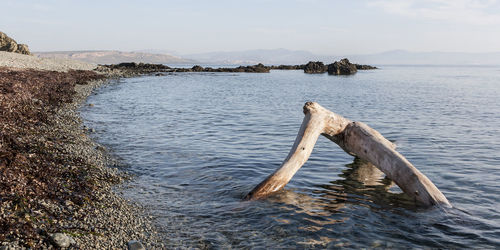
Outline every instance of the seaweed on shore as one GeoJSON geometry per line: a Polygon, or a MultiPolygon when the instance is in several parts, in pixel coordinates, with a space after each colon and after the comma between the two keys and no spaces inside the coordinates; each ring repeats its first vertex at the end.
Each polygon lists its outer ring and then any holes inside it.
{"type": "Polygon", "coordinates": [[[66,72],[23,70],[13,70],[0,67],[0,241],[21,240],[20,244],[29,247],[39,247],[44,240],[40,236],[57,229],[58,225],[54,222],[59,216],[42,204],[46,201],[57,203],[69,203],[78,206],[83,206],[86,201],[94,199],[92,191],[99,185],[95,182],[88,181],[92,166],[77,155],[69,155],[64,152],[64,147],[72,140],[71,136],[52,129],[57,121],[53,116],[62,105],[71,102],[75,94],[74,87],[78,84],[84,84],[89,81],[105,78],[92,71],[70,71],[66,72]]]}

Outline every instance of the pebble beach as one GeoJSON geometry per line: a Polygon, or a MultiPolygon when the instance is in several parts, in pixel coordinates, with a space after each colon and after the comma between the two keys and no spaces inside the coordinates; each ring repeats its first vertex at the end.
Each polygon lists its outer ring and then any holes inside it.
{"type": "MultiPolygon", "coordinates": [[[[11,171],[7,166],[20,162],[37,166],[45,165],[58,171],[63,178],[42,177],[39,173],[32,173],[30,168],[18,174],[27,180],[22,189],[33,190],[37,192],[16,192],[17,183],[7,183],[8,177],[2,180],[4,187],[3,199],[0,206],[0,221],[5,224],[6,230],[0,236],[0,249],[56,249],[60,248],[79,249],[138,249],[142,245],[149,249],[162,248],[162,239],[146,210],[120,196],[120,184],[130,177],[118,167],[119,163],[109,155],[108,150],[90,139],[79,115],[78,109],[95,89],[110,81],[108,76],[97,75],[101,78],[82,82],[75,78],[69,100],[53,106],[50,101],[33,98],[34,92],[30,99],[20,99],[28,109],[39,109],[48,110],[43,114],[46,119],[29,128],[30,134],[20,138],[16,145],[23,145],[17,151],[4,139],[9,137],[8,133],[2,135],[0,150],[8,160],[0,162],[0,173],[6,176],[11,171]],[[51,187],[46,193],[43,188],[52,185],[59,187],[60,181],[73,181],[67,186],[61,183],[60,190],[51,187]],[[43,145],[39,150],[33,145],[43,145]]],[[[0,74],[4,77],[23,77],[46,78],[51,76],[64,77],[68,74],[95,74],[96,65],[71,60],[51,59],[0,51],[0,74]]],[[[23,83],[10,84],[9,79],[1,82],[4,91],[0,92],[0,104],[7,105],[9,95],[17,95],[23,83]]],[[[7,126],[14,124],[8,121],[1,125],[7,126]]],[[[4,119],[9,117],[9,111],[5,111],[4,119]]]]}

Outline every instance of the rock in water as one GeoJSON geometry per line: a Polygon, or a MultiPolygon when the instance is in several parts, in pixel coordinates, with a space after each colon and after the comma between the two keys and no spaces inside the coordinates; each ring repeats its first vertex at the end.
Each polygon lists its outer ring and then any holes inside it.
{"type": "Polygon", "coordinates": [[[359,70],[367,70],[378,69],[377,67],[368,65],[355,64],[356,68],[359,70]]]}
{"type": "Polygon", "coordinates": [[[192,71],[195,72],[200,72],[204,71],[204,68],[198,65],[196,65],[192,67],[192,71]]]}
{"type": "Polygon", "coordinates": [[[335,62],[329,65],[328,66],[328,73],[332,75],[348,75],[356,73],[357,71],[356,65],[350,63],[348,59],[344,57],[344,59],[335,62]]]}
{"type": "Polygon", "coordinates": [[[0,31],[0,51],[14,52],[17,53],[30,55],[31,54],[29,50],[27,45],[23,44],[17,44],[17,42],[13,39],[8,36],[4,33],[0,31]]]}
{"type": "Polygon", "coordinates": [[[323,73],[327,71],[327,67],[322,62],[316,61],[318,62],[309,61],[304,67],[304,73],[314,74],[315,73],[323,73]]]}
{"type": "Polygon", "coordinates": [[[71,244],[75,244],[75,241],[69,236],[63,233],[53,233],[55,234],[50,234],[50,239],[54,246],[61,248],[66,248],[70,246],[71,244]]]}
{"type": "Polygon", "coordinates": [[[128,249],[129,250],[145,250],[145,248],[141,242],[134,240],[132,240],[127,243],[128,249]]]}

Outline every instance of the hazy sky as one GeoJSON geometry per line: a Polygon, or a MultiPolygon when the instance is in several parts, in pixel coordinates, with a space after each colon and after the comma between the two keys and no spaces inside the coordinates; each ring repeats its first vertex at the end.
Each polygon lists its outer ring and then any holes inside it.
{"type": "Polygon", "coordinates": [[[402,49],[413,51],[436,51],[485,52],[500,51],[500,0],[391,0],[355,1],[289,0],[283,1],[261,0],[244,1],[190,0],[169,1],[89,0],[74,1],[70,0],[2,0],[2,10],[0,16],[0,30],[22,43],[27,43],[32,51],[114,49],[121,50],[157,49],[175,51],[182,54],[215,51],[285,48],[295,50],[306,50],[320,54],[358,54],[382,52],[387,50],[402,49]]]}

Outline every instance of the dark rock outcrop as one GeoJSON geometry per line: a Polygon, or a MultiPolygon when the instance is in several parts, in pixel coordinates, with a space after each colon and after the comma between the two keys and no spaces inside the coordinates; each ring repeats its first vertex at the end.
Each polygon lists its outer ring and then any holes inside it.
{"type": "Polygon", "coordinates": [[[191,69],[193,72],[203,72],[204,70],[204,68],[198,65],[193,66],[191,69]]]}
{"type": "Polygon", "coordinates": [[[196,65],[190,68],[175,68],[160,64],[136,63],[132,62],[107,65],[100,65],[96,70],[109,75],[132,76],[148,74],[153,74],[160,76],[164,74],[156,74],[163,72],[175,73],[192,72],[222,72],[245,73],[268,73],[271,69],[276,70],[298,70],[302,69],[306,73],[312,74],[329,72],[329,74],[336,75],[347,75],[356,73],[357,69],[376,69],[376,67],[365,65],[351,64],[348,59],[344,59],[325,66],[324,63],[319,61],[315,62],[311,61],[309,63],[300,65],[290,65],[268,66],[261,63],[256,65],[242,66],[231,68],[220,67],[222,68],[203,67],[199,65],[196,65]]]}
{"type": "Polygon", "coordinates": [[[0,31],[0,51],[4,51],[18,53],[22,54],[31,55],[27,45],[23,44],[17,44],[17,42],[13,39],[8,36],[4,33],[0,31]]]}
{"type": "Polygon", "coordinates": [[[162,64],[156,64],[140,63],[130,62],[128,63],[121,63],[119,64],[109,65],[110,68],[127,69],[145,70],[158,71],[167,70],[172,68],[162,64]]]}
{"type": "Polygon", "coordinates": [[[249,66],[241,66],[233,68],[214,68],[208,67],[204,68],[198,65],[196,65],[191,68],[171,68],[172,73],[173,72],[232,72],[253,73],[267,73],[270,71],[271,67],[263,65],[264,64],[258,63],[260,64],[249,66]]]}
{"type": "Polygon", "coordinates": [[[311,61],[304,66],[304,73],[314,74],[317,73],[323,73],[327,71],[327,66],[322,63],[324,62],[318,62],[320,61],[315,62],[311,61]]]}
{"type": "Polygon", "coordinates": [[[203,67],[196,65],[191,68],[172,68],[168,66],[161,64],[154,64],[136,63],[132,62],[130,63],[125,63],[106,65],[98,65],[97,71],[110,75],[123,76],[132,76],[162,72],[180,73],[183,72],[233,72],[256,73],[266,73],[270,72],[271,67],[260,64],[249,66],[241,66],[233,68],[219,68],[203,67]]]}
{"type": "Polygon", "coordinates": [[[165,65],[161,64],[149,64],[143,63],[128,62],[124,63],[107,65],[99,65],[96,70],[102,73],[108,74],[109,75],[126,76],[126,77],[144,74],[148,74],[160,72],[168,72],[172,70],[171,68],[165,65]]]}
{"type": "Polygon", "coordinates": [[[223,71],[218,71],[221,72],[238,72],[257,73],[267,73],[270,71],[270,67],[264,65],[260,63],[259,64],[251,66],[241,66],[234,68],[219,68],[223,71]]]}
{"type": "Polygon", "coordinates": [[[310,61],[310,62],[306,64],[296,65],[276,65],[270,66],[270,69],[275,70],[304,70],[305,73],[323,73],[327,71],[329,66],[332,72],[337,72],[337,68],[339,71],[339,73],[330,73],[335,75],[342,74],[352,74],[356,72],[356,70],[364,70],[377,69],[377,67],[372,66],[368,65],[356,64],[352,64],[346,58],[334,63],[338,63],[334,66],[331,64],[326,66],[321,62],[317,61],[317,62],[310,61]]]}
{"type": "Polygon", "coordinates": [[[357,71],[356,65],[350,63],[348,59],[346,58],[328,65],[328,74],[335,75],[346,75],[355,74],[357,71]]]}
{"type": "Polygon", "coordinates": [[[280,65],[276,66],[276,65],[271,66],[271,69],[274,70],[303,70],[305,68],[305,64],[301,64],[303,65],[280,65]]]}
{"type": "Polygon", "coordinates": [[[368,65],[355,64],[357,70],[367,70],[378,69],[378,68],[374,66],[368,65]]]}

